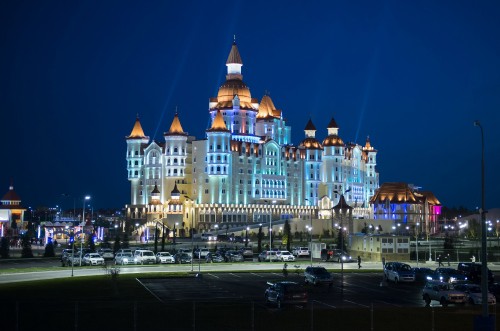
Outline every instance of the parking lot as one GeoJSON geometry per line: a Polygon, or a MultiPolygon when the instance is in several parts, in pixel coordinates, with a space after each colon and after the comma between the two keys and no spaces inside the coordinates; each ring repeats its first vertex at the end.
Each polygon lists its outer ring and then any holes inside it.
{"type": "MultiPolygon", "coordinates": [[[[167,303],[183,301],[196,301],[253,302],[260,305],[265,305],[264,294],[268,282],[275,282],[285,279],[281,273],[260,273],[256,272],[240,273],[211,273],[207,272],[200,277],[194,276],[175,278],[142,279],[138,280],[155,296],[163,303],[167,303]]],[[[341,274],[335,274],[333,287],[323,286],[308,286],[309,300],[311,304],[333,308],[344,307],[371,307],[372,304],[379,307],[411,307],[424,306],[421,294],[422,285],[416,284],[395,284],[384,281],[381,273],[345,273],[342,287],[341,274]]],[[[286,279],[303,283],[303,276],[292,273],[286,279]]]]}

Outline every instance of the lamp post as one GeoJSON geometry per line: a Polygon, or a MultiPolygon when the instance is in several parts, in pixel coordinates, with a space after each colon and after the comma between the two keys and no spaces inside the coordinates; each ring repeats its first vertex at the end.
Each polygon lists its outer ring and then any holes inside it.
{"type": "Polygon", "coordinates": [[[306,224],[306,228],[309,233],[309,243],[310,249],[309,253],[310,257],[310,263],[312,268],[312,226],[307,226],[306,224]]]}
{"type": "MultiPolygon", "coordinates": [[[[334,190],[333,192],[340,195],[340,204],[341,202],[340,211],[340,243],[341,255],[340,259],[341,263],[341,287],[343,291],[343,287],[344,283],[343,281],[344,277],[343,278],[344,270],[344,265],[343,267],[344,261],[343,262],[344,245],[343,218],[342,213],[343,215],[343,204],[344,198],[343,200],[343,195],[351,190],[350,188],[343,192],[345,193],[341,193],[338,191],[334,190]]],[[[333,207],[332,210],[333,212],[333,207]]]]}
{"type": "MultiPolygon", "coordinates": [[[[191,221],[191,226],[190,231],[192,248],[191,249],[192,254],[191,263],[191,271],[193,271],[194,249],[194,212],[193,205],[191,205],[192,214],[191,221]]],[[[184,196],[185,198],[191,201],[192,204],[193,202],[193,201],[189,196],[185,195],[184,196]]],[[[200,264],[200,259],[201,253],[198,249],[198,260],[200,264]]]]}
{"type": "Polygon", "coordinates": [[[82,262],[83,244],[83,240],[85,239],[85,235],[83,232],[83,228],[85,225],[85,201],[90,200],[90,195],[86,195],[83,199],[83,205],[82,222],[80,225],[80,233],[81,231],[80,238],[80,267],[82,266],[82,262]]]}
{"type": "Polygon", "coordinates": [[[486,249],[487,239],[486,235],[485,208],[485,171],[484,148],[484,135],[483,128],[479,121],[475,121],[473,126],[478,126],[481,131],[481,207],[480,211],[481,221],[481,227],[482,233],[481,237],[482,241],[481,252],[481,275],[482,309],[482,317],[485,321],[488,317],[488,281],[487,254],[486,249]]]}
{"type": "Polygon", "coordinates": [[[247,226],[245,230],[245,247],[249,246],[248,245],[248,235],[249,227],[247,226]]]}

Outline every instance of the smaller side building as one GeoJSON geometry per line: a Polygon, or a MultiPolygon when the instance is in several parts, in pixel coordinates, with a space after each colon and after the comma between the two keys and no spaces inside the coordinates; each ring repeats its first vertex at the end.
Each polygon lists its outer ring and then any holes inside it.
{"type": "Polygon", "coordinates": [[[14,190],[13,184],[11,183],[9,190],[2,198],[0,201],[0,237],[9,236],[17,236],[23,228],[24,218],[24,213],[27,209],[21,206],[21,199],[17,193],[14,190]]]}

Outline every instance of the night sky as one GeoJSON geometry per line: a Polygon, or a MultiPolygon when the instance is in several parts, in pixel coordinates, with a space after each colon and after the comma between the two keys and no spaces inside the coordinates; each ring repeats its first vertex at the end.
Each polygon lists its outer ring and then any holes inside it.
{"type": "Polygon", "coordinates": [[[322,142],[330,117],[334,117],[340,128],[341,139],[364,145],[367,135],[378,152],[379,183],[397,181],[411,183],[433,192],[444,206],[475,208],[481,204],[481,130],[472,123],[480,120],[484,130],[486,170],[486,208],[500,207],[500,2],[494,1],[215,1],[65,1],[1,1],[0,6],[0,120],[1,129],[0,196],[7,192],[12,179],[24,206],[62,206],[69,209],[86,194],[92,195],[93,206],[100,208],[120,208],[131,201],[125,161],[126,141],[138,113],[146,135],[160,142],[170,126],[176,107],[184,130],[199,138],[204,138],[208,122],[208,102],[225,79],[227,58],[235,34],[243,64],[243,77],[253,96],[260,100],[266,90],[292,127],[292,140],[296,146],[304,137],[304,127],[310,117],[317,128],[316,137],[322,142]]]}

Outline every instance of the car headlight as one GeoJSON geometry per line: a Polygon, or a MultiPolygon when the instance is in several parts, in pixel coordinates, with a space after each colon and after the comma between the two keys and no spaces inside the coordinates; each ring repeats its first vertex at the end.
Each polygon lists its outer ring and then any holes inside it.
{"type": "Polygon", "coordinates": [[[450,282],[453,282],[457,280],[455,277],[450,277],[450,282]]]}

